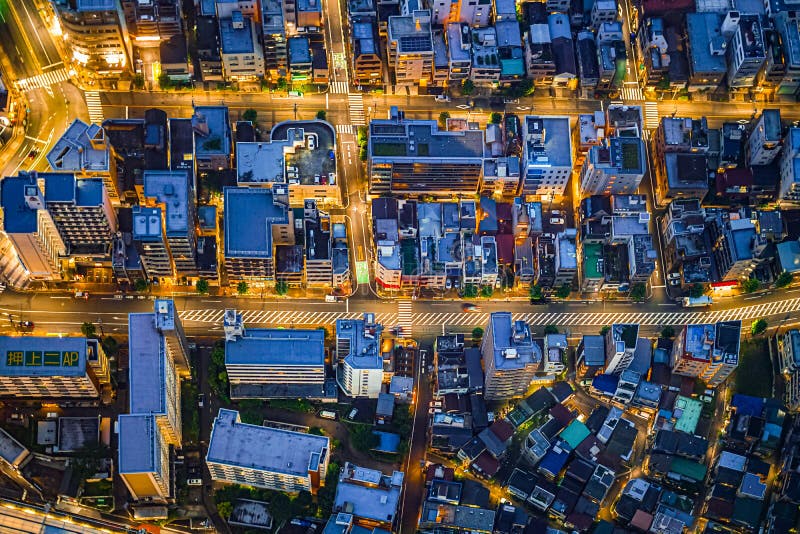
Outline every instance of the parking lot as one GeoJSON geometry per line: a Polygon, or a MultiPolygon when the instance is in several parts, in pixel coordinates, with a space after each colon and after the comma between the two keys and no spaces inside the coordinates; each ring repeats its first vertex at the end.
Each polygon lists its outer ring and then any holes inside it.
{"type": "Polygon", "coordinates": [[[285,158],[287,167],[296,167],[297,179],[301,185],[329,185],[329,173],[336,173],[335,154],[335,133],[331,126],[324,121],[315,120],[311,121],[289,121],[276,125],[271,132],[272,140],[287,139],[287,130],[291,128],[303,128],[306,141],[306,148],[298,148],[294,154],[286,154],[285,158]],[[311,145],[314,149],[308,149],[311,145]]]}

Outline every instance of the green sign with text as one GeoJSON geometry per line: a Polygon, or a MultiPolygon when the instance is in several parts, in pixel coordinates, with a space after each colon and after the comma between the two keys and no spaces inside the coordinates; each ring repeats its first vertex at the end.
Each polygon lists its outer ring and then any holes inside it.
{"type": "Polygon", "coordinates": [[[80,356],[78,351],[30,351],[8,350],[6,357],[6,366],[24,366],[29,367],[52,366],[77,367],[79,364],[80,356]]]}

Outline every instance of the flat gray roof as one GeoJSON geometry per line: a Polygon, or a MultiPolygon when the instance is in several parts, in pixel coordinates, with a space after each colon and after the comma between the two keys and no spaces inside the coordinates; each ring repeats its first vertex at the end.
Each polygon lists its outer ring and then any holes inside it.
{"type": "Polygon", "coordinates": [[[221,408],[214,422],[206,460],[210,462],[307,478],[309,469],[315,470],[312,458],[316,458],[316,462],[322,462],[330,449],[329,438],[327,437],[252,425],[237,422],[238,412],[221,408]]]}
{"type": "Polygon", "coordinates": [[[166,413],[166,404],[164,390],[166,382],[165,371],[165,360],[166,356],[160,333],[155,329],[155,315],[151,313],[130,313],[129,318],[129,407],[130,413],[155,414],[161,414],[166,413]]]}
{"type": "Polygon", "coordinates": [[[131,473],[160,472],[160,444],[157,427],[154,416],[142,414],[123,414],[118,417],[119,443],[118,452],[119,462],[119,470],[120,474],[131,473]]]}
{"type": "Polygon", "coordinates": [[[309,366],[313,365],[324,366],[324,331],[308,329],[247,329],[245,335],[238,338],[234,341],[227,341],[225,347],[225,364],[252,365],[309,366]]]}

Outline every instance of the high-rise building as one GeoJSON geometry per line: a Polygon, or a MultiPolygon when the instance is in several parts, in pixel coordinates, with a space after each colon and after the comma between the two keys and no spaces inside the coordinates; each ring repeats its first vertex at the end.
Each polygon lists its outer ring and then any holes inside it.
{"type": "Polygon", "coordinates": [[[727,23],[731,22],[734,14],[739,15],[738,21],[729,42],[726,53],[728,64],[728,85],[730,89],[749,88],[754,86],[757,75],[766,61],[766,54],[764,36],[759,16],[755,14],[740,15],[736,12],[729,12],[722,26],[723,35],[726,33],[727,23]]]}
{"type": "Polygon", "coordinates": [[[264,54],[264,66],[266,73],[272,80],[276,80],[280,77],[285,77],[287,73],[288,58],[287,51],[287,36],[284,22],[283,5],[283,0],[262,0],[262,30],[264,54]]]}
{"type": "Polygon", "coordinates": [[[528,195],[563,195],[572,172],[573,162],[569,118],[551,116],[545,117],[525,116],[523,123],[522,193],[528,195]]]}
{"type": "Polygon", "coordinates": [[[241,423],[238,412],[221,408],[213,425],[206,458],[206,464],[214,481],[258,487],[292,493],[307,491],[314,493],[324,484],[330,455],[330,441],[328,437],[241,423]]]}
{"type": "Polygon", "coordinates": [[[751,132],[747,142],[747,157],[748,167],[758,165],[768,165],[772,163],[780,153],[782,147],[783,137],[783,130],[781,124],[780,109],[764,109],[762,113],[751,132]]]}
{"type": "Polygon", "coordinates": [[[118,416],[118,469],[120,476],[135,501],[164,502],[172,495],[171,482],[169,446],[157,423],[157,417],[151,414],[123,414],[118,416]]]}
{"type": "Polygon", "coordinates": [[[794,329],[788,331],[777,337],[778,345],[778,351],[780,359],[781,372],[786,383],[784,395],[784,401],[786,405],[790,410],[795,411],[800,408],[800,330],[794,329]]]}
{"type": "Polygon", "coordinates": [[[73,61],[82,69],[101,77],[116,77],[130,70],[132,51],[122,7],[116,0],[56,0],[54,3],[66,41],[66,49],[71,51],[73,61]]]}
{"type": "Polygon", "coordinates": [[[581,170],[580,185],[582,195],[603,195],[625,193],[632,193],[636,191],[647,169],[644,143],[642,139],[633,137],[614,137],[604,140],[601,145],[591,147],[581,170]]]}
{"type": "Polygon", "coordinates": [[[686,325],[679,331],[674,343],[671,358],[671,362],[674,374],[701,378],[708,386],[715,387],[719,385],[738,367],[741,331],[741,321],[725,321],[714,324],[700,324],[686,325]]]}
{"type": "Polygon", "coordinates": [[[639,329],[639,324],[613,324],[605,335],[605,343],[606,365],[605,374],[614,374],[618,375],[628,368],[634,359],[639,329]]]}
{"type": "Polygon", "coordinates": [[[337,382],[344,393],[349,396],[356,397],[378,398],[380,393],[384,375],[384,364],[380,350],[380,340],[383,327],[375,322],[374,314],[366,313],[363,319],[339,319],[336,323],[336,340],[337,382]]]}
{"type": "Polygon", "coordinates": [[[513,321],[510,312],[495,312],[490,315],[489,323],[482,339],[481,348],[485,372],[485,396],[487,400],[503,400],[524,396],[542,361],[542,349],[532,338],[529,325],[522,320],[513,321]]]}
{"type": "Polygon", "coordinates": [[[395,78],[397,85],[409,85],[426,84],[432,77],[434,53],[433,38],[431,28],[431,13],[427,10],[416,10],[410,14],[398,16],[389,16],[388,23],[387,54],[389,67],[395,72],[395,78]]]}

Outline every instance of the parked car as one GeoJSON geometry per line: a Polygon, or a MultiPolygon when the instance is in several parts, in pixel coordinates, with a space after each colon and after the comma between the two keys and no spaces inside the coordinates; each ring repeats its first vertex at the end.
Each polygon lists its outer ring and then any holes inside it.
{"type": "Polygon", "coordinates": [[[79,298],[88,299],[89,295],[89,293],[85,291],[76,291],[74,295],[76,297],[74,298],[79,298]]]}
{"type": "Polygon", "coordinates": [[[22,327],[27,328],[34,328],[34,322],[28,320],[26,321],[21,321],[20,324],[22,327]]]}
{"type": "Polygon", "coordinates": [[[680,280],[681,276],[680,273],[676,272],[675,272],[667,274],[667,278],[670,280],[680,280]]]}
{"type": "Polygon", "coordinates": [[[551,217],[550,220],[550,224],[553,225],[561,225],[565,224],[565,222],[564,218],[560,217],[551,217]]]}
{"type": "Polygon", "coordinates": [[[448,278],[446,281],[445,286],[446,289],[448,290],[452,288],[452,280],[448,278]]]}
{"type": "Polygon", "coordinates": [[[670,286],[679,286],[681,283],[680,279],[669,279],[668,282],[670,286]]]}
{"type": "Polygon", "coordinates": [[[317,140],[315,135],[309,135],[308,138],[308,150],[313,150],[316,148],[317,144],[317,140]]]}
{"type": "Polygon", "coordinates": [[[435,97],[435,100],[439,102],[448,102],[450,101],[450,97],[448,95],[440,94],[435,97]]]}

